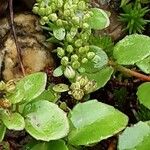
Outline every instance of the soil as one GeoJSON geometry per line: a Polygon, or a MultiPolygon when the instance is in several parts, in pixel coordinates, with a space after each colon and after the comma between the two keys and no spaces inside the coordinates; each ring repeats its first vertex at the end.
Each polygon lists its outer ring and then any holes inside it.
{"type": "MultiPolygon", "coordinates": [[[[129,124],[135,123],[138,122],[139,118],[141,119],[139,115],[140,109],[144,106],[140,106],[137,102],[136,92],[137,88],[141,83],[142,82],[133,78],[127,79],[129,78],[123,77],[120,81],[119,79],[114,77],[111,81],[109,81],[105,87],[93,93],[91,96],[92,99],[98,99],[102,102],[109,104],[115,107],[123,112],[129,116],[129,124]]],[[[108,11],[111,11],[111,19],[110,17],[111,22],[110,26],[105,30],[101,32],[98,32],[98,34],[109,34],[115,42],[124,37],[126,33],[121,29],[123,29],[123,25],[118,21],[117,17],[120,11],[119,4],[120,0],[112,0],[109,2],[105,4],[101,4],[100,5],[99,0],[93,0],[92,5],[102,8],[108,11]]],[[[6,145],[10,146],[10,150],[21,150],[23,145],[27,143],[32,139],[25,131],[20,132],[8,131],[6,135],[4,140],[6,145]]],[[[117,140],[117,135],[113,137],[106,140],[104,140],[94,146],[86,148],[83,148],[83,150],[116,150],[117,140]]],[[[14,4],[15,8],[14,9],[15,12],[31,11],[30,8],[32,7],[33,1],[30,3],[26,1],[27,5],[26,4],[26,8],[21,6],[24,6],[23,2],[16,1],[14,4]]],[[[54,83],[67,82],[66,79],[62,78],[56,78],[52,77],[52,75],[53,67],[46,67],[45,70],[49,77],[50,81],[54,83]]],[[[62,96],[61,101],[66,101],[68,105],[71,109],[74,105],[74,101],[70,101],[71,97],[65,93],[62,96]]],[[[6,16],[4,15],[8,14],[8,11],[5,11],[5,13],[1,13],[7,8],[7,4],[5,0],[1,0],[3,1],[0,1],[0,15],[6,16]]],[[[145,35],[149,35],[150,37],[150,24],[148,24],[145,31],[144,32],[145,35]]],[[[4,150],[4,146],[3,148],[1,145],[5,143],[0,143],[0,145],[0,150],[4,150]]],[[[150,14],[149,14],[145,17],[150,20],[150,14]]],[[[0,41],[0,45],[2,45],[2,41],[0,41]]],[[[0,21],[1,23],[1,18],[0,21]]],[[[150,114],[149,117],[150,119],[150,114]]]]}

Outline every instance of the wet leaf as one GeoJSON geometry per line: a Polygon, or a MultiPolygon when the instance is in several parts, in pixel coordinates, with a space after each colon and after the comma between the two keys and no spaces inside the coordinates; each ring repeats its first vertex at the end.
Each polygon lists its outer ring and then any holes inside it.
{"type": "Polygon", "coordinates": [[[150,82],[146,82],[142,84],[138,87],[137,95],[140,102],[142,104],[146,107],[150,109],[150,95],[149,97],[150,93],[150,82]]]}
{"type": "Polygon", "coordinates": [[[37,144],[30,149],[31,150],[38,150],[36,149],[41,150],[68,150],[67,146],[66,146],[64,141],[60,140],[55,141],[45,142],[39,143],[37,144]]]}
{"type": "Polygon", "coordinates": [[[150,74],[150,56],[148,56],[148,57],[139,62],[136,63],[137,66],[145,73],[150,74]]]}
{"type": "Polygon", "coordinates": [[[113,107],[103,103],[99,102],[96,100],[92,100],[87,102],[81,103],[76,105],[70,113],[70,118],[71,122],[74,127],[71,131],[68,138],[70,143],[73,145],[87,145],[95,143],[112,136],[119,132],[125,128],[128,122],[128,117],[113,107]]]}
{"type": "Polygon", "coordinates": [[[15,130],[19,131],[24,129],[25,125],[24,118],[18,113],[12,113],[4,112],[2,115],[2,120],[5,126],[10,130],[15,130]]]}
{"type": "Polygon", "coordinates": [[[25,121],[26,125],[25,128],[29,134],[33,137],[38,140],[48,141],[52,140],[56,140],[64,137],[68,134],[69,130],[69,125],[67,117],[65,113],[55,104],[45,100],[41,100],[37,101],[34,101],[27,104],[24,109],[24,113],[25,121]]]}
{"type": "Polygon", "coordinates": [[[63,75],[62,66],[57,67],[54,71],[53,74],[54,77],[58,77],[63,75]]]}
{"type": "Polygon", "coordinates": [[[142,122],[138,122],[138,123],[131,127],[127,127],[126,129],[119,137],[118,149],[121,150],[148,150],[150,146],[150,126],[146,123],[142,122]]]}
{"type": "Polygon", "coordinates": [[[91,10],[93,13],[93,15],[89,18],[88,23],[89,23],[91,28],[93,29],[100,30],[105,28],[109,26],[110,22],[109,18],[106,12],[101,9],[97,8],[91,8],[91,10]]]}
{"type": "Polygon", "coordinates": [[[117,61],[119,64],[128,65],[133,65],[138,62],[144,59],[150,55],[150,37],[144,35],[134,34],[133,35],[127,36],[125,38],[118,42],[114,48],[114,52],[113,53],[114,57],[117,61]]]}
{"type": "Polygon", "coordinates": [[[93,46],[90,46],[90,50],[96,54],[95,57],[91,60],[87,60],[89,61],[81,66],[84,68],[85,68],[85,72],[88,73],[93,73],[97,72],[102,69],[102,67],[106,65],[108,63],[108,59],[107,54],[99,47],[95,46],[91,45],[93,46]]]}
{"type": "Polygon", "coordinates": [[[68,91],[69,90],[69,86],[66,84],[61,84],[63,83],[59,84],[56,84],[53,88],[54,91],[59,93],[68,91]]]}
{"type": "Polygon", "coordinates": [[[15,104],[19,102],[29,102],[33,99],[40,95],[45,89],[47,78],[46,74],[41,72],[37,72],[39,73],[36,73],[29,75],[26,76],[19,81],[16,86],[16,92],[11,94],[11,95],[8,96],[8,100],[9,99],[11,103],[15,104]]]}
{"type": "Polygon", "coordinates": [[[96,90],[100,89],[100,88],[105,86],[105,85],[110,79],[113,72],[114,71],[112,67],[106,67],[104,68],[99,71],[95,73],[90,73],[92,74],[88,73],[83,74],[85,75],[89,78],[87,79],[94,80],[95,80],[97,84],[97,86],[96,90]]]}

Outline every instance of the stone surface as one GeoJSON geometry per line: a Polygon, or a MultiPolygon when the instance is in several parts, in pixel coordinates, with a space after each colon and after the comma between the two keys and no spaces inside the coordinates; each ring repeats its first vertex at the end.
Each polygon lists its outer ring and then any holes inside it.
{"type": "MultiPolygon", "coordinates": [[[[54,66],[54,61],[52,56],[51,53],[52,48],[52,44],[48,43],[45,42],[46,38],[43,34],[43,32],[39,24],[38,19],[36,16],[28,13],[23,13],[25,14],[18,14],[14,17],[16,33],[18,38],[18,43],[21,49],[21,52],[23,65],[25,69],[26,74],[28,74],[44,70],[44,68],[49,66],[52,67],[54,66]]],[[[13,36],[12,35],[10,27],[6,18],[0,20],[0,36],[2,40],[1,39],[0,54],[0,63],[1,71],[3,79],[7,81],[14,78],[18,78],[22,76],[16,47],[13,36]]]]}

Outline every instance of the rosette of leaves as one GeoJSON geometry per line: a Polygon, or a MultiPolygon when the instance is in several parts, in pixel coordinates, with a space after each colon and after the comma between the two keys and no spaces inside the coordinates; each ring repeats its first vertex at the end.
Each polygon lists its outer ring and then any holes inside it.
{"type": "Polygon", "coordinates": [[[134,2],[129,2],[128,0],[124,0],[123,2],[122,0],[121,6],[123,10],[123,13],[121,13],[119,18],[121,22],[122,21],[125,25],[126,26],[125,30],[126,30],[130,33],[128,34],[137,33],[142,33],[142,30],[143,32],[145,25],[150,21],[145,19],[144,18],[144,17],[149,10],[148,7],[142,7],[141,1],[137,0],[134,2]]]}

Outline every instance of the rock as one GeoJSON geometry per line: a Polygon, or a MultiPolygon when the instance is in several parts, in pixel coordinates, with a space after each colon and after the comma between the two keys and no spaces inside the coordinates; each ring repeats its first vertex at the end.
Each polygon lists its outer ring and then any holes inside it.
{"type": "MultiPolygon", "coordinates": [[[[21,14],[15,15],[14,20],[15,24],[15,28],[18,40],[18,43],[21,49],[21,52],[23,65],[25,69],[25,73],[28,74],[44,70],[47,67],[54,67],[54,62],[53,58],[51,54],[51,51],[53,48],[52,44],[48,43],[45,42],[46,38],[43,34],[43,32],[39,24],[37,16],[27,13],[23,14],[21,14]]],[[[11,32],[10,31],[10,27],[8,23],[7,19],[4,19],[0,21],[0,36],[3,40],[3,45],[1,49],[0,47],[0,67],[4,69],[1,70],[2,72],[3,79],[7,81],[14,78],[19,78],[23,75],[20,68],[20,64],[18,59],[18,55],[14,39],[11,32]],[[2,65],[2,61],[3,63],[3,68],[2,65]]]]}

